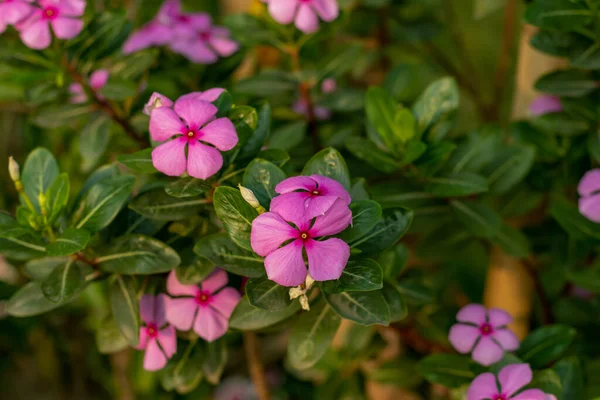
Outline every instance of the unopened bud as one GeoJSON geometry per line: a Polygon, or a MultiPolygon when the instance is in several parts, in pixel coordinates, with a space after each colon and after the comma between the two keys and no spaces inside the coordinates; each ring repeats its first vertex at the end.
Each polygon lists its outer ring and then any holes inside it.
{"type": "Polygon", "coordinates": [[[254,194],[253,191],[240,185],[238,185],[239,189],[244,200],[254,208],[260,213],[264,213],[266,210],[260,204],[258,200],[254,194]]]}
{"type": "Polygon", "coordinates": [[[307,295],[305,294],[303,294],[299,299],[300,304],[303,310],[308,311],[310,311],[310,307],[307,295]]]}
{"type": "Polygon", "coordinates": [[[11,178],[13,182],[21,181],[20,180],[20,169],[19,164],[13,159],[12,155],[9,159],[9,166],[8,166],[10,178],[11,178]]]}

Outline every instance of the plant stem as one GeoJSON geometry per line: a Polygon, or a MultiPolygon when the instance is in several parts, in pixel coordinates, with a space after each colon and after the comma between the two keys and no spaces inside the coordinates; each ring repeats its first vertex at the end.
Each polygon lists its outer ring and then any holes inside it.
{"type": "Polygon", "coordinates": [[[256,333],[252,332],[244,332],[243,336],[244,342],[244,346],[249,372],[257,392],[259,400],[270,400],[270,395],[264,372],[264,367],[260,359],[258,351],[258,341],[256,333]]]}
{"type": "Polygon", "coordinates": [[[517,18],[518,0],[508,0],[505,6],[504,11],[503,23],[502,44],[496,67],[494,79],[494,100],[501,108],[504,104],[508,85],[506,81],[511,64],[511,57],[514,51],[515,41],[517,35],[515,33],[515,27],[517,24],[517,18]]]}
{"type": "Polygon", "coordinates": [[[532,261],[528,260],[523,260],[523,264],[533,283],[535,291],[540,301],[542,307],[544,324],[549,325],[554,323],[554,319],[552,311],[552,306],[550,301],[543,287],[538,275],[537,270],[535,266],[532,261]]]}

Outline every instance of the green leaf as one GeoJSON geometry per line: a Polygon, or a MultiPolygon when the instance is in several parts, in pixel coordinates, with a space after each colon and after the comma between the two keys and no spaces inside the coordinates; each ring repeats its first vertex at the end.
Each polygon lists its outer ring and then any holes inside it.
{"type": "Polygon", "coordinates": [[[213,202],[217,216],[223,224],[233,242],[239,246],[247,250],[252,251],[250,244],[250,234],[252,226],[252,220],[258,216],[258,212],[243,199],[239,190],[234,188],[221,186],[217,188],[214,193],[213,202]]]}
{"type": "Polygon", "coordinates": [[[391,208],[384,210],[382,217],[374,227],[366,234],[352,244],[351,247],[360,250],[362,255],[377,254],[390,247],[396,243],[408,230],[413,220],[413,212],[403,208],[391,208]]]}
{"type": "Polygon", "coordinates": [[[286,175],[280,168],[268,161],[260,159],[254,159],[247,167],[243,177],[243,186],[253,191],[260,204],[266,209],[269,209],[271,201],[277,194],[275,191],[275,186],[286,178],[286,175]]]}
{"type": "Polygon", "coordinates": [[[581,51],[574,51],[570,56],[571,65],[578,68],[587,69],[596,69],[600,68],[600,46],[597,42],[593,42],[589,47],[582,48],[581,51]]]}
{"type": "Polygon", "coordinates": [[[228,358],[227,343],[224,339],[211,342],[207,342],[205,354],[202,366],[204,374],[208,382],[214,385],[218,384],[224,371],[228,358]]]}
{"type": "MultiPolygon", "coordinates": [[[[560,397],[562,390],[561,382],[559,377],[556,372],[551,369],[546,369],[542,370],[534,371],[532,381],[525,388],[537,389],[541,390],[548,395],[552,395],[560,397]]],[[[570,397],[566,397],[566,399],[570,397]]]]}
{"type": "Polygon", "coordinates": [[[181,261],[178,253],[166,244],[156,239],[140,234],[130,234],[116,239],[111,245],[104,255],[96,259],[99,268],[104,271],[108,272],[133,275],[146,275],[167,272],[179,265],[181,261]]]}
{"type": "Polygon", "coordinates": [[[85,229],[91,232],[96,232],[109,225],[116,216],[129,197],[133,189],[135,179],[131,176],[117,176],[110,178],[104,179],[96,183],[88,190],[74,214],[73,221],[73,226],[78,229],[85,229]]]}
{"type": "Polygon", "coordinates": [[[85,34],[81,34],[71,41],[73,55],[73,59],[79,59],[92,61],[106,57],[119,50],[131,31],[132,25],[127,19],[124,12],[108,12],[96,13],[94,17],[86,27],[85,34]]]}
{"type": "Polygon", "coordinates": [[[501,9],[505,4],[507,0],[476,0],[474,4],[474,11],[473,16],[475,20],[481,19],[501,9]]]}
{"type": "Polygon", "coordinates": [[[461,142],[453,153],[448,163],[448,169],[451,174],[463,172],[479,172],[485,166],[491,162],[496,156],[498,148],[501,146],[501,134],[495,129],[485,129],[485,126],[481,131],[473,132],[469,134],[465,140],[461,142]]]}
{"type": "Polygon", "coordinates": [[[81,157],[81,166],[83,171],[88,171],[95,166],[106,150],[110,139],[110,129],[113,121],[106,115],[101,114],[97,117],[91,119],[81,131],[79,141],[79,150],[81,157]]]}
{"type": "Polygon", "coordinates": [[[459,104],[459,94],[458,87],[454,79],[450,77],[445,77],[434,82],[429,85],[413,106],[413,113],[416,116],[418,131],[421,134],[431,129],[438,123],[453,115],[457,111],[459,104]]]}
{"type": "Polygon", "coordinates": [[[46,198],[46,206],[48,214],[48,224],[51,226],[66,206],[68,202],[70,189],[69,176],[65,173],[61,173],[54,181],[45,194],[46,198]]]}
{"type": "Polygon", "coordinates": [[[205,354],[204,349],[199,340],[194,340],[189,342],[185,350],[177,352],[173,360],[169,363],[161,375],[161,383],[164,389],[170,391],[175,390],[182,395],[190,392],[196,388],[203,378],[203,364],[205,360],[205,354]]]}
{"type": "Polygon", "coordinates": [[[271,162],[281,168],[290,160],[289,154],[285,151],[275,148],[264,150],[259,153],[258,157],[267,161],[271,162]]]}
{"type": "Polygon", "coordinates": [[[4,238],[17,237],[21,236],[25,234],[30,233],[30,229],[25,228],[19,224],[16,220],[7,214],[0,212],[0,237],[4,238]]]}
{"type": "Polygon", "coordinates": [[[438,197],[451,197],[468,196],[474,194],[485,192],[488,190],[488,184],[486,179],[479,175],[467,172],[458,172],[445,177],[439,177],[429,178],[425,190],[438,197]]]}
{"type": "Polygon", "coordinates": [[[463,385],[469,384],[477,375],[472,371],[470,359],[466,356],[449,354],[434,354],[426,357],[419,362],[418,367],[418,372],[430,382],[453,388],[457,388],[463,385]]]}
{"type": "Polygon", "coordinates": [[[452,200],[450,203],[456,217],[474,236],[481,237],[493,237],[501,227],[502,221],[501,217],[493,210],[484,203],[470,201],[452,200]]]}
{"type": "Polygon", "coordinates": [[[362,50],[362,46],[355,44],[345,46],[340,46],[337,48],[327,56],[323,58],[319,64],[317,79],[319,81],[328,76],[340,76],[346,72],[351,70],[354,64],[353,63],[361,56],[362,50]]]}
{"type": "Polygon", "coordinates": [[[129,208],[141,215],[148,218],[163,221],[172,221],[185,219],[197,215],[210,201],[203,197],[181,198],[174,197],[166,193],[164,189],[156,189],[144,193],[137,197],[129,204],[129,208]]]}
{"type": "Polygon", "coordinates": [[[340,88],[331,93],[325,94],[321,96],[318,102],[318,105],[334,111],[347,112],[355,112],[364,109],[364,91],[352,88],[340,88]]]}
{"type": "Polygon", "coordinates": [[[37,281],[32,281],[27,284],[17,291],[9,300],[6,307],[6,312],[11,315],[17,317],[28,317],[41,314],[57,308],[67,303],[75,298],[79,293],[64,301],[53,302],[46,298],[41,288],[41,282],[37,281]]]}
{"type": "Polygon", "coordinates": [[[572,116],[564,112],[557,112],[553,113],[549,113],[535,117],[529,121],[532,126],[544,132],[552,135],[571,136],[581,135],[589,132],[591,128],[591,124],[587,120],[577,116],[572,116]]]}
{"type": "Polygon", "coordinates": [[[589,9],[583,4],[567,0],[536,0],[526,8],[525,18],[528,22],[536,26],[544,28],[553,28],[559,30],[574,30],[575,27],[588,25],[592,20],[595,15],[594,11],[589,9]]]}
{"type": "Polygon", "coordinates": [[[217,118],[226,117],[233,104],[233,98],[231,94],[225,89],[219,96],[216,100],[212,102],[218,109],[217,118]]]}
{"type": "Polygon", "coordinates": [[[197,179],[193,177],[185,177],[171,182],[165,186],[165,192],[172,197],[181,198],[191,197],[198,196],[212,189],[212,185],[204,180],[197,179]]]}
{"type": "Polygon", "coordinates": [[[308,312],[302,313],[292,328],[288,344],[288,359],[292,367],[299,370],[310,368],[322,358],[330,347],[334,337],[341,323],[341,319],[326,302],[320,301],[318,305],[314,307],[308,312]]]}
{"type": "Polygon", "coordinates": [[[182,260],[180,265],[176,267],[175,271],[178,279],[182,284],[190,285],[194,285],[199,283],[207,277],[215,268],[215,264],[206,257],[194,254],[188,255],[186,251],[181,254],[182,260]]]}
{"type": "Polygon", "coordinates": [[[123,335],[131,346],[137,346],[139,342],[139,332],[140,328],[138,300],[136,296],[135,281],[132,277],[125,277],[118,275],[114,275],[110,283],[109,294],[111,309],[116,324],[123,335]]]}
{"type": "Polygon", "coordinates": [[[257,156],[270,134],[271,122],[271,108],[268,102],[263,102],[256,109],[258,117],[256,128],[245,144],[240,150],[238,157],[240,164],[257,156]]]}
{"type": "Polygon", "coordinates": [[[402,244],[398,244],[387,251],[379,255],[379,261],[384,273],[384,276],[393,280],[400,275],[406,266],[409,254],[408,247],[402,244]]]}
{"type": "Polygon", "coordinates": [[[412,304],[418,305],[422,305],[433,304],[435,300],[434,294],[431,288],[428,287],[416,280],[410,280],[406,279],[396,284],[397,290],[405,297],[406,301],[412,304]]]}
{"type": "Polygon", "coordinates": [[[135,172],[142,173],[154,173],[158,172],[154,166],[152,161],[151,154],[153,150],[152,148],[150,148],[135,152],[137,153],[118,155],[117,160],[131,170],[135,172]]]}
{"type": "Polygon", "coordinates": [[[584,398],[584,372],[580,360],[576,357],[572,356],[558,361],[552,368],[557,374],[560,379],[560,381],[562,388],[562,392],[557,394],[561,399],[577,399],[584,398]]]}
{"type": "Polygon", "coordinates": [[[68,126],[75,126],[81,123],[84,118],[89,115],[92,111],[89,104],[55,104],[38,109],[33,118],[33,122],[37,125],[45,129],[52,128],[56,128],[68,126]]]}
{"type": "Polygon", "coordinates": [[[338,293],[350,291],[369,291],[383,288],[383,272],[380,265],[372,259],[364,259],[359,261],[349,261],[342,273],[341,277],[337,280],[326,281],[322,283],[323,290],[329,293],[338,293]]]}
{"type": "Polygon", "coordinates": [[[373,229],[375,225],[379,222],[382,216],[382,211],[381,206],[377,202],[370,200],[364,200],[360,201],[356,201],[350,204],[350,209],[352,212],[352,224],[340,234],[340,237],[349,243],[361,238],[373,229]]]}
{"type": "Polygon", "coordinates": [[[572,204],[565,198],[561,196],[554,196],[551,201],[550,212],[552,216],[561,226],[567,233],[575,239],[581,240],[600,239],[600,225],[589,220],[581,214],[576,206],[572,204]]]}
{"type": "Polygon", "coordinates": [[[87,284],[84,274],[84,266],[80,262],[70,259],[67,262],[58,266],[45,278],[41,284],[41,289],[44,295],[49,300],[55,303],[64,302],[83,290],[87,284]]]}
{"type": "Polygon", "coordinates": [[[338,181],[348,190],[350,189],[350,176],[348,168],[345,161],[339,152],[332,148],[326,148],[314,155],[306,164],[302,172],[302,175],[312,175],[314,174],[328,177],[338,181]]]}
{"type": "Polygon", "coordinates": [[[292,302],[289,306],[282,310],[278,311],[269,311],[260,309],[253,306],[249,303],[248,299],[244,296],[234,310],[229,321],[229,327],[240,330],[247,331],[259,330],[268,327],[285,320],[296,314],[300,307],[300,302],[292,302]]]}
{"type": "Polygon", "coordinates": [[[0,222],[3,226],[0,229],[0,254],[8,258],[19,260],[27,260],[33,258],[45,256],[46,251],[45,244],[39,234],[24,228],[16,227],[16,221],[5,214],[0,213],[0,222]],[[6,224],[7,219],[13,221],[15,225],[7,226],[6,224]]]}
{"type": "Polygon", "coordinates": [[[522,258],[528,256],[530,252],[530,244],[528,238],[519,230],[508,225],[502,225],[499,230],[495,232],[494,236],[492,237],[492,241],[499,246],[506,252],[511,255],[522,258]]]}
{"type": "Polygon", "coordinates": [[[532,368],[540,368],[556,360],[568,349],[575,337],[576,333],[574,328],[564,325],[548,325],[539,328],[530,333],[524,341],[522,342],[517,354],[522,360],[531,364],[532,368]]]}
{"type": "Polygon", "coordinates": [[[299,121],[281,126],[274,130],[268,141],[268,149],[276,149],[284,151],[288,151],[299,145],[303,141],[306,136],[307,129],[307,125],[306,121],[299,121]]]}
{"type": "Polygon", "coordinates": [[[487,179],[489,187],[489,191],[494,194],[502,194],[506,193],[524,179],[530,171],[535,159],[535,148],[528,146],[511,146],[499,152],[492,162],[485,168],[485,175],[487,179]]]}
{"type": "Polygon", "coordinates": [[[135,83],[129,80],[122,79],[110,77],[108,81],[100,90],[100,94],[104,97],[109,100],[122,101],[127,99],[136,95],[137,91],[137,87],[135,83]]]}
{"type": "MultiPolygon", "coordinates": [[[[39,195],[44,195],[59,175],[59,169],[56,160],[52,154],[44,148],[37,148],[28,155],[21,174],[21,179],[25,193],[29,198],[37,212],[40,213],[39,195]]],[[[21,204],[26,205],[26,204],[21,198],[21,204]]]]}
{"type": "Polygon", "coordinates": [[[35,280],[43,280],[57,267],[62,264],[66,264],[69,259],[70,258],[62,256],[63,257],[45,257],[31,260],[27,262],[24,266],[24,270],[25,274],[35,280]]]}
{"type": "Polygon", "coordinates": [[[271,70],[265,70],[254,76],[238,81],[234,88],[234,92],[244,94],[260,97],[267,97],[271,96],[276,97],[286,95],[296,90],[298,84],[294,76],[287,72],[271,70]]]}
{"type": "Polygon", "coordinates": [[[47,247],[47,252],[49,256],[62,256],[72,254],[85,248],[90,238],[90,234],[87,230],[72,228],[67,228],[60,237],[57,238],[55,242],[50,243],[47,247]]]}
{"type": "Polygon", "coordinates": [[[383,172],[388,173],[394,173],[399,167],[394,158],[389,154],[380,149],[371,141],[364,138],[356,137],[351,137],[347,139],[345,144],[347,149],[356,157],[383,172]]]}
{"type": "Polygon", "coordinates": [[[253,253],[241,248],[234,243],[226,233],[220,233],[202,237],[196,244],[194,248],[194,252],[209,259],[216,265],[229,272],[239,275],[255,278],[265,275],[265,271],[263,259],[256,257],[253,253]]]}
{"type": "Polygon", "coordinates": [[[382,293],[390,311],[390,322],[396,322],[401,320],[405,318],[408,314],[407,304],[404,300],[403,296],[397,286],[388,282],[384,282],[383,285],[382,293]]]}
{"type": "Polygon", "coordinates": [[[95,333],[96,346],[101,354],[109,354],[118,352],[128,347],[129,345],[127,341],[120,331],[113,318],[109,317],[102,321],[95,333]]]}
{"type": "Polygon", "coordinates": [[[346,319],[354,321],[362,325],[366,325],[379,324],[387,326],[390,322],[391,317],[390,312],[381,290],[375,291],[361,292],[344,292],[337,294],[325,294],[325,298],[327,302],[337,314],[346,319]]]}
{"type": "Polygon", "coordinates": [[[549,73],[538,79],[535,84],[535,89],[558,96],[573,97],[579,97],[589,94],[597,88],[596,80],[584,71],[572,69],[570,70],[562,70],[549,73]]]}
{"type": "Polygon", "coordinates": [[[273,311],[277,311],[285,309],[291,302],[289,294],[289,288],[281,286],[265,277],[260,277],[258,278],[251,278],[246,284],[245,290],[249,303],[253,306],[264,310],[273,311]]]}

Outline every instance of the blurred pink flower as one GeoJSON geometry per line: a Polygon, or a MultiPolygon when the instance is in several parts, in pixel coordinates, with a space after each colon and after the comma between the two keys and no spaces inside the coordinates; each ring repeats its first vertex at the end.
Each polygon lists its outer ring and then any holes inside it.
{"type": "MultiPolygon", "coordinates": [[[[214,88],[201,92],[202,91],[193,92],[182,96],[177,100],[201,100],[209,102],[214,102],[226,90],[221,88],[214,88]]],[[[151,96],[148,102],[144,105],[143,114],[150,115],[152,110],[162,107],[172,108],[174,103],[167,97],[155,91],[151,96]]]]}
{"type": "Polygon", "coordinates": [[[183,55],[191,61],[202,64],[211,64],[217,62],[219,57],[228,57],[239,50],[239,44],[231,39],[229,30],[223,27],[213,25],[209,18],[204,24],[198,24],[194,25],[195,31],[190,35],[189,33],[185,36],[178,37],[171,42],[169,46],[173,51],[183,55]]]}
{"type": "Polygon", "coordinates": [[[262,0],[268,4],[268,11],[275,21],[281,24],[289,24],[293,22],[298,29],[305,33],[312,33],[318,30],[319,24],[319,18],[326,22],[330,22],[336,19],[339,14],[339,10],[337,0],[262,0]]]}
{"type": "Polygon", "coordinates": [[[206,179],[218,172],[224,162],[220,151],[226,151],[232,149],[238,142],[237,134],[233,123],[227,118],[215,118],[218,110],[212,103],[187,95],[179,98],[175,103],[173,109],[166,107],[155,108],[151,111],[149,128],[152,140],[160,142],[164,142],[152,151],[153,164],[158,171],[170,176],[178,176],[187,171],[189,175],[199,179],[206,179]]]}
{"type": "Polygon", "coordinates": [[[165,315],[165,308],[168,297],[163,294],[157,296],[147,295],[143,295],[140,301],[140,310],[141,318],[145,325],[140,328],[140,335],[139,344],[136,348],[140,350],[146,350],[143,363],[144,369],[151,371],[162,369],[166,364],[168,359],[175,354],[177,345],[175,328],[167,323],[165,315]]]}
{"type": "Polygon", "coordinates": [[[50,26],[58,39],[72,39],[80,33],[83,27],[83,21],[77,17],[82,17],[85,7],[85,1],[81,0],[38,0],[39,7],[34,10],[29,17],[17,24],[17,28],[20,32],[21,40],[29,47],[33,49],[45,49],[50,45],[51,41],[50,26]]]}
{"type": "Polygon", "coordinates": [[[579,210],[581,214],[593,222],[600,223],[600,169],[594,169],[589,171],[583,176],[578,185],[578,192],[580,196],[579,201],[579,210]]]}
{"type": "MultiPolygon", "coordinates": [[[[105,69],[101,69],[93,72],[90,76],[89,84],[92,90],[98,92],[101,88],[105,86],[108,80],[109,76],[109,71],[105,69]]],[[[71,99],[71,103],[83,103],[87,101],[87,97],[83,88],[79,83],[72,83],[69,87],[69,91],[72,95],[71,99]]],[[[97,93],[97,97],[101,99],[104,97],[101,94],[97,93]]]]}
{"type": "Polygon", "coordinates": [[[227,273],[218,268],[198,285],[184,285],[179,282],[174,271],[170,273],[167,282],[167,291],[173,297],[168,301],[166,312],[167,320],[178,329],[184,331],[192,329],[203,339],[210,342],[222,337],[227,331],[229,318],[241,297],[236,289],[229,287],[224,287],[228,281],[227,273]]]}
{"type": "Polygon", "coordinates": [[[335,79],[333,78],[327,78],[323,80],[321,87],[321,91],[326,94],[334,92],[337,88],[337,84],[335,79]]]}
{"type": "Polygon", "coordinates": [[[253,383],[247,378],[239,376],[233,376],[224,379],[216,389],[213,395],[213,400],[254,400],[258,399],[253,383]]]}
{"type": "Polygon", "coordinates": [[[537,116],[549,113],[558,112],[562,111],[563,107],[558,97],[550,95],[542,95],[534,99],[530,105],[529,110],[532,115],[537,116]]]}
{"type": "Polygon", "coordinates": [[[538,389],[529,389],[516,394],[519,390],[531,382],[532,378],[532,370],[528,364],[512,364],[501,369],[498,375],[498,384],[495,376],[489,372],[481,374],[474,379],[467,392],[467,400],[549,400],[546,394],[542,391],[538,389]]]}
{"type": "Polygon", "coordinates": [[[494,308],[488,309],[481,305],[477,304],[469,304],[461,309],[458,313],[456,317],[459,322],[451,327],[449,335],[449,341],[458,352],[465,354],[472,351],[472,358],[481,365],[488,366],[501,360],[505,351],[513,351],[519,348],[519,341],[516,335],[505,326],[512,322],[512,317],[503,310],[494,308]]]}
{"type": "Polygon", "coordinates": [[[29,16],[35,9],[30,3],[34,0],[0,0],[0,34],[4,31],[8,25],[14,25],[20,22],[29,16]]]}
{"type": "MultiPolygon", "coordinates": [[[[313,111],[315,119],[320,120],[327,120],[331,118],[332,114],[331,110],[325,107],[316,105],[318,106],[313,106],[313,111]]],[[[321,93],[328,94],[334,92],[337,88],[337,84],[334,78],[328,78],[322,81],[321,88],[321,93]]],[[[292,106],[292,110],[297,113],[308,117],[308,106],[305,100],[298,98],[292,106]]]]}

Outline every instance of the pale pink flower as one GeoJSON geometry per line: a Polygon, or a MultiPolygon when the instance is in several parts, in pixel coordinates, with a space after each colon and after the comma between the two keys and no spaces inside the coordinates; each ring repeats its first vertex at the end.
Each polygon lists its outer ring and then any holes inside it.
{"type": "Polygon", "coordinates": [[[221,57],[229,57],[239,50],[239,44],[230,38],[230,31],[226,28],[212,25],[212,21],[209,19],[203,23],[198,23],[194,25],[195,30],[191,35],[189,31],[172,41],[169,46],[174,51],[184,56],[193,62],[203,64],[211,64],[216,62],[221,57]]]}
{"type": "Polygon", "coordinates": [[[534,99],[530,105],[529,108],[530,113],[535,116],[543,115],[548,113],[559,112],[563,110],[563,107],[558,97],[550,95],[542,95],[534,99]]]}
{"type": "Polygon", "coordinates": [[[459,353],[467,354],[472,351],[472,358],[481,365],[488,366],[501,360],[505,351],[513,351],[519,348],[519,341],[517,337],[507,326],[512,321],[512,317],[503,310],[495,308],[487,309],[483,306],[478,304],[469,304],[461,309],[456,317],[459,322],[451,327],[449,335],[449,341],[459,353]]]}
{"type": "MultiPolygon", "coordinates": [[[[108,80],[109,76],[108,70],[104,69],[99,70],[95,71],[90,75],[89,84],[90,88],[96,92],[97,92],[105,86],[108,80]]],[[[71,103],[83,103],[87,101],[87,97],[85,92],[82,86],[78,83],[72,83],[68,89],[72,96],[71,99],[71,103]]],[[[104,97],[101,94],[97,93],[97,97],[101,99],[104,97]]]]}
{"type": "Polygon", "coordinates": [[[351,198],[349,194],[341,184],[335,180],[321,175],[313,175],[311,176],[300,176],[288,178],[276,185],[275,190],[281,196],[276,196],[271,202],[270,211],[280,214],[285,220],[292,221],[299,220],[303,218],[311,219],[317,216],[324,215],[336,201],[338,199],[342,199],[345,204],[350,204],[351,198]]]}
{"type": "Polygon", "coordinates": [[[529,389],[519,392],[519,390],[531,382],[532,378],[532,370],[528,364],[512,364],[501,369],[498,375],[498,383],[494,374],[489,372],[478,375],[471,384],[467,392],[467,400],[549,400],[546,394],[542,391],[538,389],[529,389]]]}
{"type": "Polygon", "coordinates": [[[581,214],[590,220],[596,223],[600,223],[600,169],[594,169],[589,171],[583,176],[578,185],[578,192],[580,196],[579,201],[579,210],[581,214]]]}
{"type": "MultiPolygon", "coordinates": [[[[319,106],[313,106],[313,111],[315,119],[320,121],[327,120],[331,118],[332,114],[331,110],[325,107],[319,106]]],[[[300,98],[292,105],[292,110],[297,113],[308,117],[308,107],[307,102],[300,98]]]]}
{"type": "Polygon", "coordinates": [[[0,0],[0,34],[4,31],[8,25],[13,25],[17,24],[29,16],[35,9],[31,4],[32,0],[0,0]]]}
{"type": "Polygon", "coordinates": [[[146,324],[140,328],[140,335],[139,344],[136,348],[140,350],[146,350],[143,363],[144,369],[151,371],[162,369],[166,364],[168,359],[175,354],[177,345],[175,328],[167,323],[165,315],[165,309],[168,298],[166,295],[162,294],[157,296],[147,295],[143,295],[140,300],[140,308],[141,320],[146,324]]]}
{"type": "Polygon", "coordinates": [[[38,0],[39,7],[34,10],[29,17],[17,24],[17,28],[20,32],[21,40],[29,47],[33,49],[45,49],[50,45],[52,38],[50,32],[50,25],[57,38],[62,39],[72,39],[80,33],[83,27],[83,22],[80,18],[83,14],[85,7],[85,1],[81,0],[38,0]]]}
{"type": "Polygon", "coordinates": [[[150,133],[153,140],[159,142],[164,142],[153,150],[152,155],[153,164],[158,171],[170,176],[178,176],[187,171],[190,176],[200,179],[206,179],[219,171],[223,163],[223,159],[220,151],[230,150],[239,142],[233,123],[227,118],[214,119],[218,110],[212,103],[187,95],[176,100],[173,109],[166,107],[160,107],[152,110],[150,116],[150,133]]]}
{"type": "MultiPolygon", "coordinates": [[[[316,281],[322,281],[338,279],[341,275],[346,265],[350,255],[350,249],[347,243],[338,238],[331,238],[324,240],[317,240],[324,237],[334,235],[339,233],[348,227],[352,220],[352,214],[345,200],[336,197],[334,204],[330,204],[324,215],[320,215],[314,219],[303,217],[299,219],[287,219],[273,211],[261,214],[252,221],[251,244],[253,250],[261,256],[265,257],[264,264],[269,279],[283,286],[297,286],[305,282],[307,272],[302,250],[306,251],[310,276],[316,281]]],[[[303,203],[296,203],[300,210],[289,214],[300,215],[304,207],[303,203]]]]}
{"type": "Polygon", "coordinates": [[[239,292],[233,288],[224,286],[228,283],[227,273],[218,268],[197,286],[180,284],[173,270],[170,274],[167,281],[167,290],[172,297],[167,304],[166,315],[168,321],[179,330],[186,331],[192,329],[203,339],[210,342],[222,337],[227,331],[229,318],[241,298],[239,292]]]}
{"type": "Polygon", "coordinates": [[[268,3],[268,11],[275,21],[281,24],[289,24],[293,22],[298,29],[305,33],[312,33],[318,30],[319,24],[319,18],[326,22],[330,22],[336,19],[339,14],[339,8],[336,0],[262,0],[268,3]]]}
{"type": "Polygon", "coordinates": [[[321,89],[322,93],[328,94],[334,92],[337,88],[337,84],[335,79],[333,78],[327,78],[322,81],[321,89]]]}
{"type": "Polygon", "coordinates": [[[172,40],[173,32],[171,28],[156,21],[151,21],[141,28],[130,35],[123,45],[123,54],[130,54],[154,46],[162,46],[167,44],[172,40]]]}

